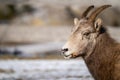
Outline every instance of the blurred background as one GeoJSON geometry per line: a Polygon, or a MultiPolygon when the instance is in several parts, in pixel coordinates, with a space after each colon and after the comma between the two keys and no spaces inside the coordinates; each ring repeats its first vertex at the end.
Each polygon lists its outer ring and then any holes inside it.
{"type": "Polygon", "coordinates": [[[95,5],[96,8],[102,5],[107,4],[111,4],[112,6],[113,7],[109,8],[103,12],[99,15],[103,20],[103,24],[107,27],[109,35],[113,38],[118,42],[120,42],[120,1],[118,0],[50,0],[0,0],[0,80],[93,80],[85,65],[83,60],[80,58],[72,60],[65,60],[61,54],[60,50],[69,36],[71,29],[73,26],[73,19],[76,17],[80,19],[82,13],[87,7],[91,5],[95,5]]]}

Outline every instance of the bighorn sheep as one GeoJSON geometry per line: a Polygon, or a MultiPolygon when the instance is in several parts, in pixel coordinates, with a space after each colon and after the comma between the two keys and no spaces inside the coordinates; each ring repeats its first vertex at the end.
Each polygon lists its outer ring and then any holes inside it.
{"type": "Polygon", "coordinates": [[[111,5],[104,5],[93,11],[89,17],[87,17],[88,12],[92,10],[94,6],[90,6],[83,14],[81,19],[79,21],[76,17],[74,20],[74,27],[70,36],[67,42],[63,47],[62,50],[62,54],[63,54],[65,58],[74,58],[79,57],[81,56],[84,60],[90,72],[94,78],[96,80],[120,80],[120,45],[111,38],[110,37],[107,33],[106,29],[105,28],[102,24],[102,20],[99,18],[96,20],[97,15],[106,8],[111,7],[111,5]]]}

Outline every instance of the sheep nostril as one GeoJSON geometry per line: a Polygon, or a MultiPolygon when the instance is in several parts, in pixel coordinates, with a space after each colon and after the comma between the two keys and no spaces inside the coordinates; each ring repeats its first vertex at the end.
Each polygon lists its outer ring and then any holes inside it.
{"type": "Polygon", "coordinates": [[[62,53],[64,53],[68,51],[68,48],[64,48],[63,50],[62,48],[62,53]]]}
{"type": "Polygon", "coordinates": [[[68,48],[65,48],[64,51],[68,51],[68,48]]]}

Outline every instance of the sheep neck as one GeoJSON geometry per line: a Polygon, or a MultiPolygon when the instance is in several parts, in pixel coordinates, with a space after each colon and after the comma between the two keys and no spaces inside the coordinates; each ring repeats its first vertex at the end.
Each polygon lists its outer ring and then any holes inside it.
{"type": "Polygon", "coordinates": [[[115,46],[116,43],[115,42],[113,39],[111,39],[107,33],[102,33],[97,39],[96,45],[95,49],[91,55],[85,59],[84,59],[86,64],[88,67],[88,68],[92,75],[95,79],[96,80],[113,80],[111,75],[112,75],[113,70],[112,72],[112,70],[114,66],[113,61],[114,61],[113,57],[114,58],[113,50],[115,46]]]}

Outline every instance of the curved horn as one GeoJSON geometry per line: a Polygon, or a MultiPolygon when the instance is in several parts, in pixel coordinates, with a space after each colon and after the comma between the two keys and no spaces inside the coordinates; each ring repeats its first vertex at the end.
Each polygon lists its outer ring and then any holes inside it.
{"type": "Polygon", "coordinates": [[[82,18],[86,17],[87,15],[90,11],[91,10],[94,8],[94,5],[92,5],[88,7],[84,12],[81,17],[82,18]]]}
{"type": "Polygon", "coordinates": [[[109,7],[111,7],[111,5],[104,5],[100,7],[93,12],[91,14],[89,18],[89,21],[92,22],[94,21],[98,14],[104,10],[105,9],[109,7]]]}

